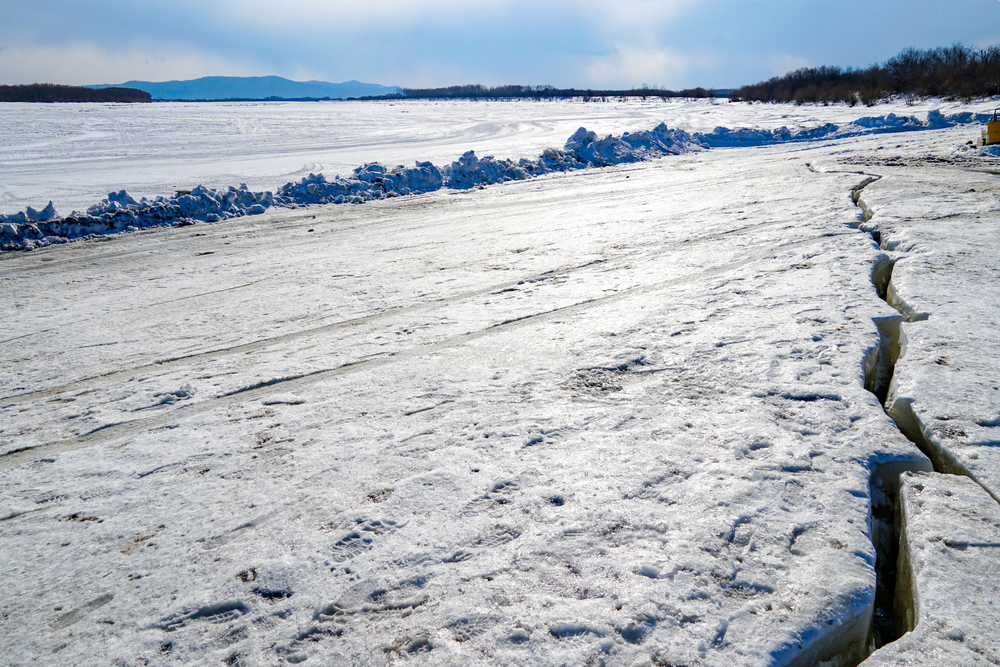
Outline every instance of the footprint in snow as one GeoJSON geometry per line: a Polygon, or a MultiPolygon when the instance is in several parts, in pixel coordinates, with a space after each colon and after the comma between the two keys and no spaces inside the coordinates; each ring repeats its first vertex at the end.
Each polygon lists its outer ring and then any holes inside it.
{"type": "Polygon", "coordinates": [[[357,528],[338,540],[332,548],[333,553],[332,558],[335,562],[343,562],[356,556],[374,546],[375,538],[380,535],[390,534],[404,525],[393,520],[386,519],[367,521],[357,520],[359,524],[357,528]]]}

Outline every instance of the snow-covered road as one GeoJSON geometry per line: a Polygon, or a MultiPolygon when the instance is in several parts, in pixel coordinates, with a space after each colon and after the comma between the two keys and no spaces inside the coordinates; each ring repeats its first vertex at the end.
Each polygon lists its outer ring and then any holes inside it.
{"type": "MultiPolygon", "coordinates": [[[[5,314],[0,326],[0,582],[0,640],[10,664],[389,664],[403,659],[433,665],[773,665],[854,664],[868,656],[873,612],[879,644],[892,639],[890,601],[876,598],[876,540],[892,535],[893,478],[901,470],[930,470],[930,463],[896,426],[871,391],[881,335],[877,323],[901,318],[872,282],[895,259],[889,301],[928,316],[906,318],[903,350],[887,341],[897,375],[886,391],[890,405],[910,405],[932,439],[996,494],[1000,481],[994,430],[999,419],[993,258],[1000,190],[989,158],[957,150],[971,130],[953,129],[782,146],[718,150],[458,191],[450,190],[359,205],[280,210],[221,223],[148,231],[3,256],[0,267],[5,314]],[[851,190],[877,175],[857,196],[871,219],[865,224],[851,190]]],[[[875,665],[905,664],[901,655],[937,655],[936,664],[986,664],[1000,660],[994,629],[999,605],[994,500],[973,481],[923,473],[904,477],[906,507],[927,487],[944,508],[903,527],[911,551],[927,544],[912,585],[928,623],[869,658],[875,665]],[[976,571],[987,573],[980,585],[949,601],[934,585],[976,571]]]]}

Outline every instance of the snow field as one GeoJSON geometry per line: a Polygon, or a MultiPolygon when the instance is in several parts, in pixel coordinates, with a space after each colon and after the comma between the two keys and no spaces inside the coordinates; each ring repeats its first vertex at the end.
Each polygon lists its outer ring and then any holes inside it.
{"type": "Polygon", "coordinates": [[[664,104],[593,104],[557,102],[522,103],[445,101],[441,102],[224,103],[220,104],[170,103],[143,105],[53,105],[7,104],[0,108],[0,214],[11,214],[31,206],[40,210],[50,198],[60,212],[84,211],[111,191],[127,190],[135,199],[162,197],[203,184],[207,189],[222,190],[245,181],[251,191],[273,190],[283,182],[297,182],[310,173],[347,174],[360,165],[374,161],[392,165],[428,161],[445,166],[471,147],[479,154],[517,158],[535,155],[546,146],[560,146],[581,125],[603,134],[630,128],[653,128],[663,117],[664,104]]]}
{"type": "Polygon", "coordinates": [[[572,134],[562,149],[546,148],[538,159],[521,158],[517,161],[476,156],[472,149],[441,170],[429,162],[417,161],[412,169],[401,165],[390,169],[376,162],[355,168],[351,177],[329,179],[323,174],[310,173],[299,182],[288,182],[274,193],[250,191],[246,183],[224,189],[205,188],[201,185],[189,190],[177,190],[175,196],[136,199],[123,190],[110,193],[104,200],[88,207],[86,213],[74,212],[59,219],[52,201],[40,211],[28,206],[24,211],[0,217],[0,250],[27,250],[86,237],[154,227],[188,225],[195,221],[213,222],[248,215],[259,215],[272,206],[294,207],[319,203],[356,204],[375,199],[424,193],[444,187],[462,189],[537,176],[552,172],[628,163],[714,147],[753,146],[939,128],[985,121],[989,114],[964,111],[948,116],[933,108],[924,119],[890,113],[879,116],[863,116],[842,124],[830,123],[794,128],[731,128],[719,126],[709,133],[692,133],[671,129],[662,122],[652,130],[600,137],[582,127],[572,134]]]}
{"type": "MultiPolygon", "coordinates": [[[[0,546],[8,563],[0,636],[13,665],[47,654],[67,663],[389,664],[403,660],[429,664],[790,665],[855,663],[866,655],[876,579],[870,505],[885,502],[876,474],[888,465],[927,467],[927,460],[895,427],[865,385],[865,363],[879,347],[876,321],[900,316],[878,296],[871,273],[891,255],[893,292],[935,321],[947,302],[915,297],[947,270],[910,282],[901,269],[943,240],[878,248],[861,226],[889,244],[914,218],[888,219],[914,192],[895,188],[932,156],[951,155],[964,129],[804,145],[710,151],[609,168],[558,173],[478,190],[446,190],[352,207],[322,206],[80,243],[4,258],[0,281],[16,316],[2,321],[0,546]],[[917,163],[858,192],[872,219],[862,222],[850,194],[885,150],[917,163]]],[[[958,665],[976,648],[991,652],[989,612],[941,607],[928,587],[965,572],[953,563],[927,558],[914,577],[928,624],[868,660],[907,660],[957,628],[971,641],[935,653],[958,665]]],[[[969,544],[962,567],[991,571],[989,540],[956,536],[969,544]]],[[[930,510],[904,528],[913,544],[952,520],[930,510]]],[[[960,511],[991,516],[990,496],[965,486],[960,511]]],[[[986,176],[969,209],[992,215],[986,176]]],[[[895,370],[926,366],[910,341],[895,370]]],[[[975,337],[954,327],[946,331],[976,360],[975,337]]],[[[961,199],[953,189],[924,198],[946,210],[961,199]]],[[[934,474],[928,489],[962,483],[934,474]]],[[[970,292],[989,291],[985,278],[970,292]]]]}
{"type": "MultiPolygon", "coordinates": [[[[58,211],[84,210],[112,189],[151,199],[200,184],[218,190],[245,181],[254,192],[272,189],[279,183],[300,180],[309,173],[346,174],[359,165],[373,161],[391,164],[431,161],[444,166],[470,147],[480,154],[516,159],[534,155],[544,146],[559,146],[581,125],[603,136],[630,128],[650,128],[661,122],[692,132],[710,133],[717,127],[775,129],[785,126],[793,129],[848,122],[873,113],[863,107],[728,104],[724,101],[662,101],[654,99],[587,103],[581,101],[501,102],[450,101],[298,103],[170,103],[143,105],[62,104],[58,105],[6,104],[0,108],[0,162],[4,167],[0,190],[0,214],[16,213],[31,205],[40,210],[52,198],[58,211]]],[[[914,104],[880,105],[878,113],[922,117],[938,108],[945,116],[969,111],[969,106],[932,99],[914,104]]],[[[993,109],[984,104],[972,109],[984,113],[993,109]]]]}

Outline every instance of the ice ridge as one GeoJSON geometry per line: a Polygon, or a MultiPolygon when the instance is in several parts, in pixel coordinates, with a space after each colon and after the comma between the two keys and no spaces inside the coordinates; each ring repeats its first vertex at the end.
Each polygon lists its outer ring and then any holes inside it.
{"type": "Polygon", "coordinates": [[[27,250],[77,239],[155,227],[176,226],[260,214],[273,207],[293,208],[306,205],[355,203],[434,191],[442,188],[465,189],[514,180],[522,180],[549,173],[638,162],[664,156],[723,147],[752,146],[840,138],[879,133],[941,128],[987,120],[984,114],[961,113],[947,116],[935,110],[928,113],[926,122],[912,116],[887,115],[861,118],[843,125],[830,124],[800,129],[717,128],[710,133],[690,133],[661,124],[651,130],[601,137],[583,127],[575,132],[562,149],[548,148],[536,159],[497,159],[492,156],[478,157],[473,150],[441,169],[429,162],[417,162],[414,167],[389,167],[373,162],[356,168],[350,177],[329,180],[322,174],[310,174],[297,183],[289,182],[276,191],[253,192],[245,186],[213,189],[200,186],[165,197],[135,199],[122,189],[81,213],[74,211],[67,217],[59,218],[51,201],[41,212],[31,207],[12,215],[0,215],[0,251],[27,250]]]}

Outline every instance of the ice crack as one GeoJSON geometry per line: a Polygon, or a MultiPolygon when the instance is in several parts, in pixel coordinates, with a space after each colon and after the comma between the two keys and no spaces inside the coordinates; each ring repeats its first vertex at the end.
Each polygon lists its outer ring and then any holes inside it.
{"type": "MultiPolygon", "coordinates": [[[[870,521],[871,537],[876,550],[876,592],[868,650],[873,651],[897,640],[912,627],[911,619],[916,605],[915,592],[908,584],[906,574],[911,567],[911,555],[901,548],[901,526],[906,523],[905,508],[897,505],[900,488],[900,476],[905,471],[913,472],[928,467],[917,462],[900,461],[882,465],[873,470],[870,492],[872,505],[870,521]],[[896,587],[898,563],[900,584],[896,587]]],[[[930,314],[918,311],[900,297],[892,282],[893,268],[901,258],[880,254],[872,265],[871,280],[879,297],[897,311],[900,315],[876,318],[875,323],[879,333],[879,344],[864,359],[865,388],[878,398],[880,404],[902,433],[929,459],[934,472],[967,476],[977,482],[996,500],[1000,500],[931,435],[912,408],[912,398],[891,397],[896,364],[905,356],[907,343],[904,324],[927,320],[930,314]]],[[[852,201],[862,211],[862,220],[855,226],[870,235],[879,248],[886,249],[878,226],[870,224],[876,213],[862,198],[862,190],[881,179],[880,175],[866,174],[866,178],[851,190],[852,201]]]]}
{"type": "MultiPolygon", "coordinates": [[[[905,355],[907,340],[903,324],[927,320],[930,314],[917,311],[898,296],[892,281],[894,266],[901,259],[880,255],[873,266],[871,278],[878,296],[901,315],[875,319],[880,335],[879,347],[864,361],[866,388],[878,397],[886,412],[905,436],[933,462],[935,472],[968,476],[975,481],[999,503],[1000,498],[985,485],[931,434],[912,408],[912,399],[901,397],[890,398],[893,378],[897,362],[905,355]]],[[[871,175],[851,190],[852,200],[863,211],[865,224],[873,219],[874,213],[861,197],[861,192],[869,185],[881,179],[880,175],[871,175]]],[[[881,235],[876,227],[861,228],[872,236],[873,240],[882,248],[881,235]]]]}

